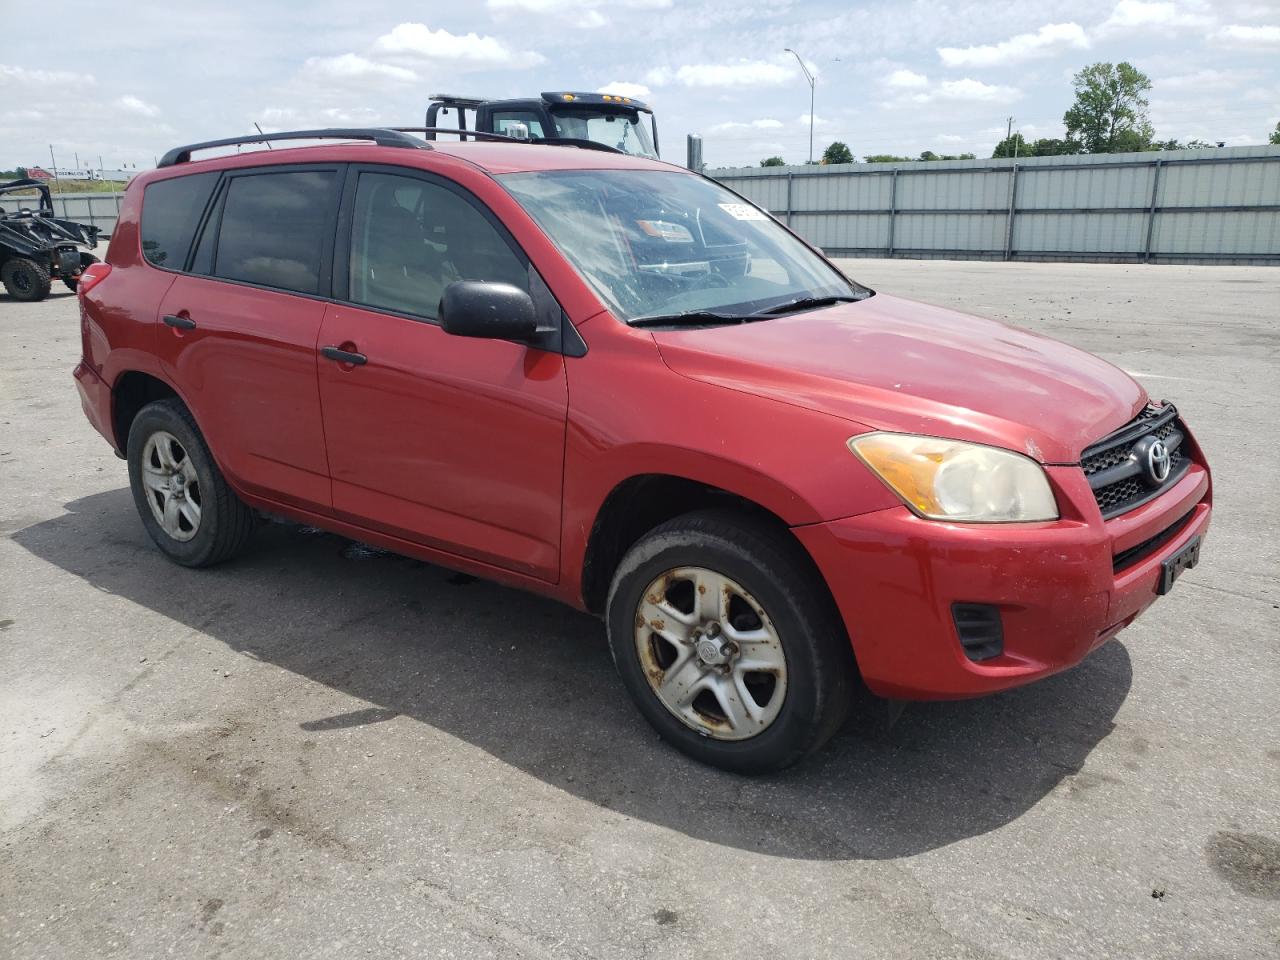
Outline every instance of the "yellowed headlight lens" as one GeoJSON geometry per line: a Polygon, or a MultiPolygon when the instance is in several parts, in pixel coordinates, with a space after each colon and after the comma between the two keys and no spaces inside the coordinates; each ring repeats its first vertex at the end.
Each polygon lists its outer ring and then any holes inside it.
{"type": "Polygon", "coordinates": [[[979,522],[1041,521],[1058,519],[1056,502],[1042,467],[1028,457],[1000,448],[954,440],[903,434],[876,432],[849,439],[848,448],[871,469],[916,513],[931,519],[979,522]]]}

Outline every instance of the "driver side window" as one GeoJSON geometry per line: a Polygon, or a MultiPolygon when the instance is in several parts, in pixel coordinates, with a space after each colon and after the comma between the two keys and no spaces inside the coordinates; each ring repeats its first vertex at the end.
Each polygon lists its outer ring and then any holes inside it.
{"type": "Polygon", "coordinates": [[[354,202],[349,269],[349,300],[358,304],[435,320],[443,292],[449,284],[462,279],[510,283],[528,290],[528,268],[478,209],[454,191],[424,180],[391,174],[361,173],[354,202]]]}

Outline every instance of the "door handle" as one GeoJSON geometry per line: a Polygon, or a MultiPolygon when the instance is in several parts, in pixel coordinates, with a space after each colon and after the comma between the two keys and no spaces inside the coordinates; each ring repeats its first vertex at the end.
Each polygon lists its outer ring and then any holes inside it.
{"type": "Polygon", "coordinates": [[[328,359],[341,363],[356,365],[363,365],[367,363],[367,358],[363,353],[347,351],[335,346],[325,346],[321,348],[321,354],[328,359]]]}
{"type": "Polygon", "coordinates": [[[187,330],[196,328],[196,322],[188,317],[175,315],[164,315],[163,322],[172,328],[187,330]]]}

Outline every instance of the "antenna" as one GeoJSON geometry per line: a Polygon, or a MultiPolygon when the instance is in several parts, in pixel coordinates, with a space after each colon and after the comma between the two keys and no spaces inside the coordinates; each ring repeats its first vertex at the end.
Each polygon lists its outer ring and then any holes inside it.
{"type": "MultiPolygon", "coordinates": [[[[265,135],[260,126],[257,122],[254,122],[255,129],[257,130],[259,134],[263,134],[265,135]]],[[[271,145],[270,141],[264,140],[268,149],[269,150],[273,149],[271,145]]]]}

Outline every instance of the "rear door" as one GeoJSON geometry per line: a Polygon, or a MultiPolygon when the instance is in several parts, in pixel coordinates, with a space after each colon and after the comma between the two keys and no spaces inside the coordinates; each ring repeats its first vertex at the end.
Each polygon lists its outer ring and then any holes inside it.
{"type": "Polygon", "coordinates": [[[320,359],[319,377],[336,515],[407,539],[553,582],[558,571],[561,488],[567,409],[567,387],[563,355],[515,343],[450,336],[435,321],[443,288],[460,279],[510,282],[543,293],[522,252],[486,208],[450,181],[394,167],[354,167],[350,170],[337,246],[335,300],[326,313],[320,343],[333,357],[320,359]],[[334,348],[364,357],[364,363],[346,363],[334,348]]]}
{"type": "Polygon", "coordinates": [[[332,245],[343,165],[298,165],[229,171],[224,176],[195,250],[163,301],[160,356],[187,399],[222,469],[242,488],[261,496],[327,512],[331,499],[317,379],[316,348],[331,277],[332,245]]]}

